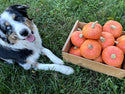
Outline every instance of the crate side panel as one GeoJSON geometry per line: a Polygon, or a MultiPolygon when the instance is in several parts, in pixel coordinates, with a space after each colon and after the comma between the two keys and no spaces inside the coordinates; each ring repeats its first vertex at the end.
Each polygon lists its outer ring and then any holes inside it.
{"type": "Polygon", "coordinates": [[[110,66],[100,63],[90,60],[80,57],[69,54],[70,53],[63,52],[63,59],[67,61],[65,62],[69,62],[73,64],[74,64],[87,68],[91,70],[95,70],[94,71],[106,74],[112,76],[119,78],[123,78],[125,75],[125,70],[117,68],[110,66]]]}

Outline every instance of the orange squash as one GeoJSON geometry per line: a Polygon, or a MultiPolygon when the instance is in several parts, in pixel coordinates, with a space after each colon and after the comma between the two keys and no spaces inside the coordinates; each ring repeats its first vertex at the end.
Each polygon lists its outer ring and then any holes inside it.
{"type": "Polygon", "coordinates": [[[81,45],[85,40],[85,38],[83,36],[82,31],[76,31],[74,32],[73,32],[71,36],[71,40],[72,44],[76,46],[76,47],[80,47],[81,45]]]}
{"type": "Polygon", "coordinates": [[[123,35],[119,37],[115,40],[117,41],[121,41],[125,40],[125,35],[123,35]]]}
{"type": "Polygon", "coordinates": [[[80,52],[80,48],[78,48],[74,46],[72,46],[69,51],[69,53],[74,55],[82,57],[80,56],[82,56],[80,52]]]}
{"type": "Polygon", "coordinates": [[[102,34],[99,40],[98,40],[101,45],[103,49],[109,46],[113,46],[115,42],[115,39],[111,33],[107,32],[102,32],[102,34]]]}
{"type": "Polygon", "coordinates": [[[92,59],[96,58],[100,55],[101,51],[101,45],[95,40],[91,40],[89,39],[87,40],[81,45],[80,50],[82,56],[88,59],[92,59]]]}
{"type": "Polygon", "coordinates": [[[108,65],[116,67],[119,67],[122,63],[124,58],[124,54],[121,49],[115,46],[109,46],[105,48],[102,53],[102,58],[104,62],[108,65]]]}
{"type": "Polygon", "coordinates": [[[99,39],[101,35],[102,31],[102,26],[101,25],[96,22],[98,21],[94,22],[91,22],[85,25],[82,30],[83,34],[85,38],[94,39],[99,39]]]}
{"type": "Polygon", "coordinates": [[[124,53],[125,55],[125,35],[120,36],[119,38],[117,38],[115,42],[117,47],[119,47],[124,53]]]}
{"type": "Polygon", "coordinates": [[[102,56],[100,54],[100,56],[94,59],[93,60],[97,62],[103,63],[102,56]]]}
{"type": "Polygon", "coordinates": [[[119,22],[111,20],[110,20],[106,22],[103,27],[103,32],[110,32],[112,34],[114,34],[112,35],[116,38],[119,37],[122,33],[123,28],[121,24],[119,22]]]}
{"type": "Polygon", "coordinates": [[[121,70],[122,66],[122,65],[121,65],[116,68],[120,68],[121,70]]]}

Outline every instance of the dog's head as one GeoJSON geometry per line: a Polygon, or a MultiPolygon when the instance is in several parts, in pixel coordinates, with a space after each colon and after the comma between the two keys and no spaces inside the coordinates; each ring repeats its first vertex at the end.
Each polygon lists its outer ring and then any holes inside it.
{"type": "Polygon", "coordinates": [[[33,20],[29,18],[27,14],[27,10],[29,7],[21,5],[13,5],[9,7],[0,15],[0,37],[4,39],[3,40],[7,41],[8,40],[14,40],[12,39],[19,40],[26,40],[30,42],[32,42],[36,39],[35,38],[33,34],[32,25],[33,27],[32,21],[33,20]]]}

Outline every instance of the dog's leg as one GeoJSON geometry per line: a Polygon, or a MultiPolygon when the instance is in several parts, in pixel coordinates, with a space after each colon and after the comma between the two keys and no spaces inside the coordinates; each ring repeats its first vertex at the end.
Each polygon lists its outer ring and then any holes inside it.
{"type": "Polygon", "coordinates": [[[13,60],[7,59],[2,59],[6,62],[5,63],[9,64],[13,64],[13,60]]]}
{"type": "Polygon", "coordinates": [[[41,47],[42,54],[48,57],[53,63],[58,64],[64,64],[64,63],[61,59],[56,56],[48,49],[43,47],[42,49],[41,47]]]}
{"type": "Polygon", "coordinates": [[[53,64],[45,64],[37,63],[36,65],[36,69],[45,70],[47,70],[56,71],[66,75],[70,75],[70,74],[74,73],[74,71],[71,67],[63,65],[53,64]]]}
{"type": "Polygon", "coordinates": [[[25,70],[29,70],[31,68],[31,64],[29,63],[21,64],[20,62],[19,65],[23,67],[25,70]]]}

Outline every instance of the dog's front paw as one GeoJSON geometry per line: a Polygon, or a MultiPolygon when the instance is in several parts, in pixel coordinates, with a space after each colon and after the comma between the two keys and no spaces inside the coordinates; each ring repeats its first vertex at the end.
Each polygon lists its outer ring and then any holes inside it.
{"type": "Polygon", "coordinates": [[[26,70],[29,70],[31,68],[31,64],[27,63],[25,64],[18,64],[21,66],[26,70]]]}
{"type": "Polygon", "coordinates": [[[64,74],[67,75],[73,74],[74,73],[74,69],[68,66],[62,65],[59,67],[61,67],[59,71],[64,74]]]}

